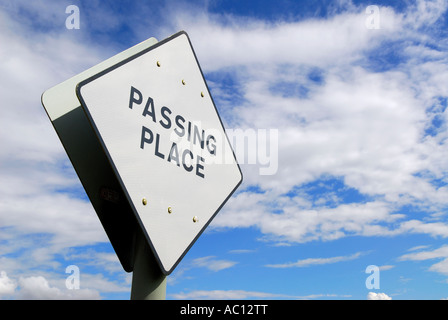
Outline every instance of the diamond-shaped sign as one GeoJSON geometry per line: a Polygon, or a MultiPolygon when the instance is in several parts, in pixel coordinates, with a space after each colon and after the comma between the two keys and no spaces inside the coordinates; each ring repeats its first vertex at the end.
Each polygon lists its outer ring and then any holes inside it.
{"type": "MultiPolygon", "coordinates": [[[[122,191],[145,235],[164,273],[169,274],[204,230],[242,181],[242,175],[228,140],[189,39],[185,32],[179,32],[171,37],[143,50],[79,83],[76,93],[115,175],[122,191]]],[[[110,200],[119,197],[106,189],[105,194],[110,200]]]]}

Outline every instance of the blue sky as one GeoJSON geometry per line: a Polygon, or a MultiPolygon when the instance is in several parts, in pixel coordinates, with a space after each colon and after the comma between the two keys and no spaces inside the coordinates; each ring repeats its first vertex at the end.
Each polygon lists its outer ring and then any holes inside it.
{"type": "MultiPolygon", "coordinates": [[[[0,140],[0,299],[129,299],[132,275],[124,272],[40,103],[40,97],[43,91],[125,49],[151,37],[161,40],[181,30],[189,34],[214,99],[226,128],[279,133],[270,140],[271,162],[276,168],[275,172],[261,174],[264,165],[260,159],[253,164],[241,158],[244,182],[211,224],[168,278],[167,299],[448,299],[448,293],[448,151],[447,147],[448,55],[448,4],[444,1],[291,1],[101,1],[5,0],[0,3],[0,140]],[[66,288],[66,267],[76,265],[80,272],[80,288],[73,291],[66,288]],[[80,29],[66,29],[68,5],[77,5],[80,11],[80,29]],[[379,268],[379,288],[366,288],[366,269],[370,264],[379,268]],[[376,5],[378,16],[366,9],[376,5]]],[[[258,135],[257,146],[247,146],[243,151],[258,152],[262,139],[258,135]]]]}

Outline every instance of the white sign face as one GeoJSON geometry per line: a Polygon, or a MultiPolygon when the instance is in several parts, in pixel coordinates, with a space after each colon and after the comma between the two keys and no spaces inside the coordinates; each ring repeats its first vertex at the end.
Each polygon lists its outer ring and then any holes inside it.
{"type": "Polygon", "coordinates": [[[77,95],[103,147],[140,224],[146,232],[146,236],[164,273],[169,274],[204,230],[242,181],[242,175],[189,40],[186,32],[181,32],[80,83],[77,88],[77,95]]]}

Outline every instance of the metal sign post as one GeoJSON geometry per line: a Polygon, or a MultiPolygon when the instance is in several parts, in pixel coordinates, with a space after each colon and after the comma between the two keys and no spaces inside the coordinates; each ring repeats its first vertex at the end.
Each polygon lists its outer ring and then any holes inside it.
{"type": "Polygon", "coordinates": [[[164,300],[166,297],[166,277],[161,270],[151,250],[142,233],[138,233],[136,237],[134,266],[132,278],[131,296],[131,300],[164,300]]]}

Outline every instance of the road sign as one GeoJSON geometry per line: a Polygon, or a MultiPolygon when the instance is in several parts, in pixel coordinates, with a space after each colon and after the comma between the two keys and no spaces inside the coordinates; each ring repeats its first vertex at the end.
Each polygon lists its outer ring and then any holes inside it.
{"type": "MultiPolygon", "coordinates": [[[[128,212],[132,212],[137,224],[142,230],[163,272],[167,275],[171,272],[240,184],[242,180],[242,175],[187,34],[181,31],[171,37],[136,53],[82,81],[77,85],[76,92],[83,110],[115,179],[113,188],[102,186],[99,193],[103,200],[110,203],[122,197],[128,212]]],[[[120,238],[119,215],[116,215],[112,234],[115,240],[120,238]]],[[[133,226],[129,226],[122,231],[126,239],[133,226]]]]}

